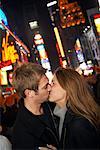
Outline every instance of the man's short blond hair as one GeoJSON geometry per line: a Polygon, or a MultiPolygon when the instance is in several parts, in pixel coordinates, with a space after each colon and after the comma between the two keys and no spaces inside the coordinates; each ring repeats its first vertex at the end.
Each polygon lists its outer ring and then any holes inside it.
{"type": "Polygon", "coordinates": [[[33,90],[36,91],[38,90],[38,85],[40,80],[43,75],[45,75],[46,69],[44,69],[41,65],[29,62],[27,63],[25,63],[23,64],[14,71],[13,76],[13,80],[12,84],[19,95],[21,97],[25,97],[24,91],[27,89],[33,90]]]}

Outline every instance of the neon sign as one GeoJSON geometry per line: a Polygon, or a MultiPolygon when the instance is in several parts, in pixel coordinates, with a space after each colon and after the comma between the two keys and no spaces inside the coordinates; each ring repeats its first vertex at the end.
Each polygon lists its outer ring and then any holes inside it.
{"type": "MultiPolygon", "coordinates": [[[[1,8],[0,11],[0,22],[2,22],[6,25],[8,25],[7,19],[5,14],[2,10],[1,8]]],[[[0,23],[0,28],[3,29],[4,29],[2,25],[0,23]]]]}

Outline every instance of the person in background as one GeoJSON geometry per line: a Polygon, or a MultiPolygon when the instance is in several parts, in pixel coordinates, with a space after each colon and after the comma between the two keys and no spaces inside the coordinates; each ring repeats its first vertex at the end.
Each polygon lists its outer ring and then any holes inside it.
{"type": "Polygon", "coordinates": [[[2,115],[1,111],[2,111],[0,107],[0,150],[12,150],[12,145],[8,138],[4,135],[3,136],[3,132],[2,119],[2,115]]]}
{"type": "Polygon", "coordinates": [[[32,63],[28,62],[30,63],[25,63],[21,65],[14,71],[13,76],[13,80],[12,84],[21,99],[19,101],[20,103],[18,112],[15,123],[13,127],[13,138],[12,136],[13,149],[21,149],[36,150],[43,146],[44,147],[50,146],[52,150],[55,150],[58,145],[59,145],[58,140],[57,131],[55,123],[52,112],[50,108],[50,106],[47,101],[51,87],[49,83],[48,79],[45,74],[46,70],[40,65],[32,63]]]}
{"type": "MultiPolygon", "coordinates": [[[[0,150],[12,150],[12,146],[9,140],[8,140],[8,138],[5,136],[0,134],[0,150]]],[[[0,125],[0,130],[2,130],[2,126],[0,125]]],[[[1,131],[0,131],[1,132],[1,131]]]]}
{"type": "Polygon", "coordinates": [[[12,131],[11,133],[13,125],[15,121],[18,109],[16,102],[17,102],[18,98],[17,94],[16,93],[12,94],[11,91],[6,91],[4,88],[0,87],[0,111],[2,118],[2,126],[3,130],[2,131],[3,135],[7,137],[11,142],[12,138],[11,140],[12,136],[12,131]]]}
{"type": "Polygon", "coordinates": [[[75,70],[68,68],[67,69],[60,67],[55,71],[53,79],[51,84],[51,88],[49,97],[49,101],[54,103],[55,101],[56,105],[53,112],[55,116],[59,117],[59,131],[60,149],[68,150],[71,149],[88,149],[95,150],[100,148],[99,146],[100,140],[99,136],[100,122],[100,107],[98,106],[89,92],[89,91],[83,77],[77,72],[75,70]]]}

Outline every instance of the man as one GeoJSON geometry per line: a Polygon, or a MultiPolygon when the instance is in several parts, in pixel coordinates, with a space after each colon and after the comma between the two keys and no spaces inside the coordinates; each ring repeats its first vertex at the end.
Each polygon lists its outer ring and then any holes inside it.
{"type": "Polygon", "coordinates": [[[51,87],[50,87],[48,79],[45,74],[45,70],[41,65],[30,63],[26,63],[22,65],[15,70],[13,76],[13,85],[17,92],[21,98],[20,103],[21,101],[20,106],[16,120],[16,121],[13,128],[13,146],[14,150],[17,149],[26,149],[30,150],[30,149],[34,150],[39,148],[40,147],[46,147],[48,143],[56,147],[58,146],[58,141],[55,123],[51,112],[49,104],[46,102],[44,101],[47,101],[51,87]]]}

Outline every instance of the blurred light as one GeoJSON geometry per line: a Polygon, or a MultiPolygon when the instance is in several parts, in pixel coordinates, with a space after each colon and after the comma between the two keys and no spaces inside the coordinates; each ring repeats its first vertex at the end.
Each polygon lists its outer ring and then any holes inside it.
{"type": "Polygon", "coordinates": [[[12,68],[13,70],[12,65],[8,66],[6,66],[0,69],[3,71],[12,70],[12,68]]]}
{"type": "Polygon", "coordinates": [[[54,1],[49,3],[48,2],[47,7],[50,7],[58,3],[56,2],[58,1],[54,1]]]}
{"type": "Polygon", "coordinates": [[[72,52],[70,51],[72,50],[68,50],[68,53],[72,52]]]}
{"type": "Polygon", "coordinates": [[[98,18],[94,20],[96,27],[96,29],[100,37],[100,18],[98,18]]]}
{"type": "Polygon", "coordinates": [[[100,0],[98,0],[99,6],[100,8],[100,0]]]}
{"type": "Polygon", "coordinates": [[[51,83],[53,76],[52,72],[47,70],[46,75],[48,77],[49,81],[49,83],[51,83]]]}
{"type": "Polygon", "coordinates": [[[36,34],[34,37],[35,40],[38,40],[42,38],[43,37],[39,34],[36,34]]]}
{"type": "Polygon", "coordinates": [[[40,27],[38,26],[38,22],[36,21],[31,21],[33,22],[29,22],[30,28],[33,29],[40,27]]]}
{"type": "Polygon", "coordinates": [[[37,49],[40,51],[45,49],[43,44],[39,45],[37,45],[37,49]]]}
{"type": "Polygon", "coordinates": [[[87,67],[86,63],[84,62],[80,64],[80,68],[83,70],[85,70],[87,67]]]}
{"type": "MultiPolygon", "coordinates": [[[[54,27],[54,30],[57,41],[59,48],[62,58],[65,58],[65,56],[62,44],[60,37],[59,32],[57,28],[58,27],[54,27]]],[[[67,63],[66,60],[62,60],[62,66],[65,67],[66,67],[67,63]]]]}
{"type": "Polygon", "coordinates": [[[89,29],[85,28],[85,32],[86,31],[89,29]]]}
{"type": "Polygon", "coordinates": [[[8,83],[7,78],[7,74],[6,70],[0,70],[0,77],[1,75],[0,80],[0,84],[3,85],[7,85],[8,83]]]}
{"type": "Polygon", "coordinates": [[[90,27],[91,26],[87,26],[88,30],[90,27]]]}
{"type": "Polygon", "coordinates": [[[55,27],[54,30],[58,44],[60,49],[61,55],[63,57],[65,57],[64,51],[62,45],[59,33],[57,27],[55,27]]]}
{"type": "Polygon", "coordinates": [[[39,40],[34,40],[34,41],[36,45],[40,44],[44,44],[44,43],[43,39],[37,39],[39,40]]]}
{"type": "Polygon", "coordinates": [[[56,9],[56,11],[59,11],[59,9],[56,9]]]}
{"type": "Polygon", "coordinates": [[[60,16],[62,29],[63,28],[69,27],[73,26],[78,25],[82,23],[82,24],[85,23],[85,19],[81,9],[77,2],[75,2],[67,4],[65,1],[66,0],[61,0],[60,5],[59,9],[60,7],[60,16]],[[66,15],[66,19],[65,17],[66,15]]]}
{"type": "Polygon", "coordinates": [[[66,19],[66,16],[63,16],[64,19],[66,19]]]}
{"type": "Polygon", "coordinates": [[[89,75],[91,74],[92,76],[93,70],[84,70],[84,75],[88,76],[89,75]]]}
{"type": "MultiPolygon", "coordinates": [[[[8,25],[7,19],[5,14],[2,10],[1,8],[0,10],[0,23],[2,23],[2,22],[6,25],[8,25]]],[[[0,28],[3,29],[5,28],[1,25],[3,24],[0,24],[0,28]]]]}

